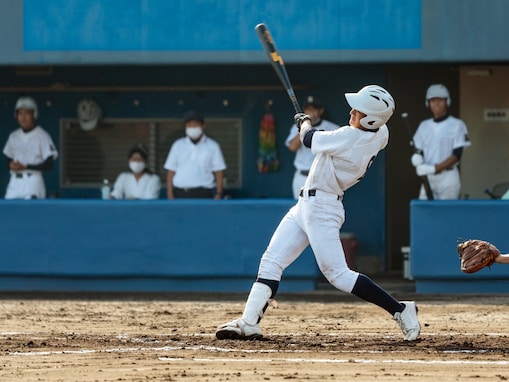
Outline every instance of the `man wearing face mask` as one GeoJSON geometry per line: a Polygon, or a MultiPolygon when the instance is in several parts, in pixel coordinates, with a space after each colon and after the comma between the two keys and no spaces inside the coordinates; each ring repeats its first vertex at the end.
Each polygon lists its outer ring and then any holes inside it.
{"type": "Polygon", "coordinates": [[[158,175],[152,173],[147,167],[148,151],[146,147],[141,144],[137,144],[128,152],[128,159],[129,171],[121,173],[116,179],[113,190],[110,196],[113,199],[158,199],[161,187],[160,179],[158,175]]]}
{"type": "Polygon", "coordinates": [[[170,150],[164,166],[167,171],[167,199],[184,198],[207,198],[222,199],[224,171],[227,167],[219,144],[205,134],[205,122],[203,116],[195,111],[190,111],[184,118],[186,137],[180,138],[175,141],[170,150]]]}

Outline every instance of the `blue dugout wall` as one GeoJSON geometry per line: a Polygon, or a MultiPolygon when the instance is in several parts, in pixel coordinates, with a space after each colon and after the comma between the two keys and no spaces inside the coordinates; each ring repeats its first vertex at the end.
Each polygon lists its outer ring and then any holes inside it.
{"type": "MultiPolygon", "coordinates": [[[[40,200],[29,203],[25,201],[0,201],[0,209],[6,219],[0,222],[0,229],[3,233],[0,237],[0,290],[19,291],[224,291],[242,292],[248,291],[256,277],[260,258],[281,217],[294,204],[288,200],[258,201],[254,200],[232,201],[182,200],[171,202],[164,201],[40,200]],[[21,232],[30,232],[29,237],[19,234],[21,226],[21,232]]],[[[280,290],[289,292],[313,290],[318,276],[318,269],[312,253],[308,248],[284,274],[280,290]]]]}

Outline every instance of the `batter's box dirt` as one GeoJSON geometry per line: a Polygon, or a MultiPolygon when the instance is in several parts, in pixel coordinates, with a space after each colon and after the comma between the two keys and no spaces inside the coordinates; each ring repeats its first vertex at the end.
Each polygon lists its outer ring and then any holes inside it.
{"type": "Polygon", "coordinates": [[[261,324],[265,338],[254,341],[217,340],[214,335],[216,326],[242,313],[244,298],[213,295],[187,301],[181,296],[172,299],[167,296],[72,296],[53,298],[49,295],[4,298],[0,303],[0,355],[0,380],[47,381],[139,381],[156,380],[179,381],[328,381],[351,378],[356,381],[428,380],[445,381],[473,378],[488,378],[492,380],[506,380],[509,348],[505,323],[509,317],[509,296],[458,296],[423,298],[416,297],[422,329],[419,340],[411,342],[404,342],[399,327],[386,312],[375,306],[348,298],[317,301],[308,295],[278,298],[278,308],[269,308],[261,324]]]}

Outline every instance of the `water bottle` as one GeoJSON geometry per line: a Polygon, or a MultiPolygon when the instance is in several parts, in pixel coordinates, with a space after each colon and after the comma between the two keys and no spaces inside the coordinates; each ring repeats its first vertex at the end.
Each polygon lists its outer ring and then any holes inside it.
{"type": "Polygon", "coordinates": [[[108,179],[104,179],[103,182],[103,184],[101,188],[102,199],[107,200],[105,199],[110,199],[110,195],[111,187],[110,187],[108,179]]]}

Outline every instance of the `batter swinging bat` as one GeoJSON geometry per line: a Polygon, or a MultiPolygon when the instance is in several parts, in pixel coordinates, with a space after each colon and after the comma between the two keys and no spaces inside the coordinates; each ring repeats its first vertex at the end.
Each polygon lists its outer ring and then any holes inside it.
{"type": "MultiPolygon", "coordinates": [[[[413,139],[413,135],[412,131],[408,117],[408,114],[409,113],[405,112],[401,114],[401,116],[409,133],[411,139],[410,141],[410,145],[414,148],[414,152],[418,154],[422,154],[421,150],[415,148],[413,139]]],[[[429,181],[427,176],[420,176],[423,185],[427,196],[428,200],[432,200],[434,199],[432,190],[430,186],[429,181]]]]}
{"type": "Polygon", "coordinates": [[[297,100],[292,86],[288,76],[286,70],[282,57],[278,53],[275,43],[265,23],[256,24],[255,30],[257,34],[273,68],[284,86],[296,112],[301,114],[302,110],[297,100]]]}

